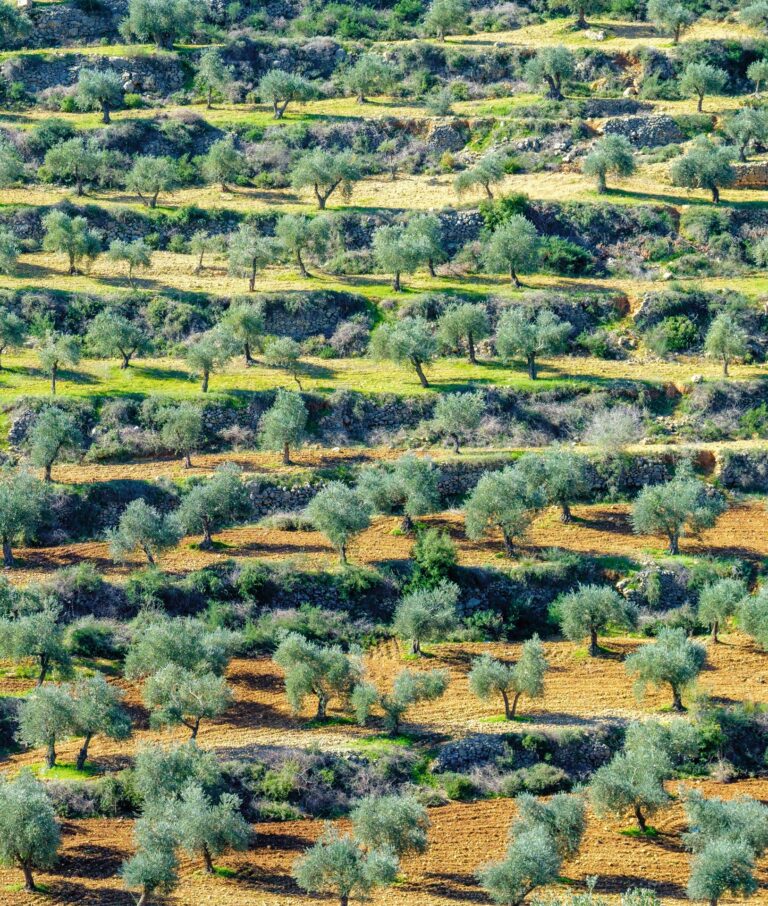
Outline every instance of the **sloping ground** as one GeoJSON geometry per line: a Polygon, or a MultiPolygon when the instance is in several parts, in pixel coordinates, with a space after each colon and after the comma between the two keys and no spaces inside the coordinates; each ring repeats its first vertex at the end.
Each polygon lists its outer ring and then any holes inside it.
{"type": "MultiPolygon", "coordinates": [[[[315,728],[309,725],[315,703],[309,699],[302,715],[292,716],[287,703],[281,671],[267,658],[234,660],[228,674],[236,701],[219,721],[203,721],[197,741],[203,748],[215,749],[224,756],[245,758],[257,754],[260,746],[315,746],[328,750],[358,749],[361,739],[381,732],[375,723],[365,730],[348,721],[315,728]]],[[[631,720],[657,714],[669,704],[669,691],[652,692],[641,702],[636,698],[622,660],[643,641],[637,639],[613,638],[603,641],[608,652],[601,658],[588,658],[582,646],[560,640],[544,643],[549,666],[544,698],[533,702],[521,699],[520,714],[526,718],[526,727],[554,728],[588,726],[604,720],[631,720]]],[[[445,697],[409,710],[404,728],[429,740],[460,737],[473,733],[503,733],[520,726],[497,720],[503,712],[501,700],[482,703],[469,692],[467,677],[473,658],[486,652],[500,658],[514,660],[519,656],[520,645],[499,643],[449,644],[432,646],[422,661],[404,660],[396,643],[390,642],[372,651],[365,660],[368,677],[386,690],[398,671],[406,667],[417,669],[447,668],[452,678],[445,697]]],[[[708,664],[700,679],[699,689],[723,702],[742,701],[768,702],[768,656],[741,634],[726,635],[722,644],[708,646],[708,664]]],[[[96,737],[90,750],[94,764],[104,768],[120,767],[130,761],[137,747],[150,741],[181,742],[188,736],[187,730],[150,731],[138,686],[120,681],[135,722],[134,738],[124,743],[96,737]]],[[[32,687],[32,681],[1,679],[0,694],[21,694],[32,687]]],[[[32,751],[13,757],[9,762],[16,766],[42,763],[41,751],[32,751]]],[[[60,761],[73,761],[79,745],[76,740],[58,746],[60,761]]],[[[344,717],[337,700],[330,709],[331,718],[344,717]]]]}
{"type": "MultiPolygon", "coordinates": [[[[512,800],[502,799],[463,804],[454,803],[431,810],[431,847],[425,855],[405,859],[402,879],[396,886],[373,896],[374,906],[436,906],[489,901],[475,882],[474,873],[482,865],[503,855],[508,829],[515,812],[512,800]]],[[[229,878],[205,876],[198,863],[182,862],[180,887],[167,901],[172,906],[285,906],[319,901],[304,895],[289,876],[292,864],[323,830],[319,821],[256,824],[253,848],[249,852],[230,855],[217,862],[235,874],[229,878]]],[[[681,845],[679,834],[684,827],[683,811],[677,802],[653,821],[661,832],[656,839],[637,839],[620,834],[622,823],[590,820],[580,854],[565,867],[564,877],[581,887],[590,876],[598,876],[598,891],[614,895],[633,885],[654,887],[666,902],[684,902],[690,858],[681,845]]],[[[128,906],[134,902],[116,876],[120,863],[132,852],[131,820],[82,820],[65,822],[62,857],[56,875],[38,875],[48,892],[31,896],[15,889],[19,873],[0,869],[0,896],[3,906],[57,906],[64,903],[91,906],[128,906]]],[[[694,784],[707,795],[728,798],[748,794],[764,800],[768,797],[768,780],[746,780],[726,786],[707,781],[694,784]]],[[[765,858],[760,865],[759,879],[764,886],[768,878],[765,858]]],[[[724,897],[723,906],[737,901],[724,897]]]]}
{"type": "MultiPolygon", "coordinates": [[[[527,541],[518,547],[518,555],[524,557],[554,547],[587,554],[641,558],[644,553],[656,554],[664,551],[664,539],[633,534],[627,504],[597,504],[573,507],[574,522],[563,525],[554,510],[549,510],[535,520],[527,541]]],[[[195,539],[185,538],[178,547],[160,558],[159,565],[166,571],[182,574],[228,559],[258,558],[267,561],[291,559],[302,569],[331,569],[337,562],[336,554],[321,533],[270,530],[251,525],[226,530],[216,536],[220,548],[209,552],[197,550],[195,539]]],[[[723,515],[714,528],[703,533],[700,539],[684,538],[681,545],[682,554],[702,554],[756,559],[768,556],[768,514],[762,502],[752,501],[732,508],[723,515]]],[[[8,574],[9,581],[20,584],[39,579],[58,568],[89,561],[107,578],[120,579],[127,576],[131,567],[140,566],[140,561],[122,566],[113,564],[105,542],[85,542],[54,547],[17,549],[18,566],[8,574]]],[[[409,559],[414,538],[396,533],[401,520],[391,516],[373,519],[372,525],[350,544],[349,555],[352,562],[361,565],[378,565],[409,559]]],[[[490,565],[507,566],[514,562],[503,556],[500,538],[492,537],[474,543],[464,536],[463,517],[459,512],[446,512],[421,520],[427,524],[447,530],[458,545],[459,561],[464,566],[490,565]]]]}

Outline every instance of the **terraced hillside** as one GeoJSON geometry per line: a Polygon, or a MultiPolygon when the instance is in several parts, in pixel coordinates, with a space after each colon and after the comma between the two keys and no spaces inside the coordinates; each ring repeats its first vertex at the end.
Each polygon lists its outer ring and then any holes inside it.
{"type": "Polygon", "coordinates": [[[763,3],[679,0],[370,1],[33,0],[0,6],[0,636],[0,904],[279,906],[324,901],[426,906],[492,902],[508,906],[652,906],[768,900],[768,592],[768,387],[764,378],[768,343],[768,10],[763,3]]]}

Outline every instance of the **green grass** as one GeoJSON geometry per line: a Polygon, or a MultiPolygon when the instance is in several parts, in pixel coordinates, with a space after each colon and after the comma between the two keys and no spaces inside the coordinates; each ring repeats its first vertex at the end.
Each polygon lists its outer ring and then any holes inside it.
{"type": "Polygon", "coordinates": [[[57,763],[53,768],[47,769],[44,763],[37,763],[30,766],[31,770],[43,779],[50,780],[62,780],[85,781],[101,774],[101,770],[87,762],[83,771],[77,769],[73,763],[57,763]]]}
{"type": "MultiPolygon", "coordinates": [[[[5,890],[11,893],[21,893],[26,891],[23,883],[17,883],[4,886],[5,890]]],[[[48,885],[42,884],[36,881],[35,884],[35,894],[50,894],[50,888],[48,885]]]]}
{"type": "Polygon", "coordinates": [[[341,716],[333,716],[320,720],[315,718],[308,721],[303,724],[305,729],[319,729],[333,727],[354,726],[355,722],[352,718],[341,716]]]}
{"type": "Polygon", "coordinates": [[[532,723],[534,719],[532,717],[524,715],[517,715],[509,721],[504,714],[494,715],[496,716],[481,719],[483,723],[503,724],[532,723]]]}
{"type": "Polygon", "coordinates": [[[640,838],[653,839],[659,837],[660,833],[657,829],[651,826],[647,826],[644,832],[638,828],[634,827],[621,830],[620,833],[624,836],[635,838],[640,838]]]}
{"type": "Polygon", "coordinates": [[[226,867],[222,867],[214,866],[214,874],[219,877],[226,878],[232,878],[237,876],[237,871],[226,867]]]}

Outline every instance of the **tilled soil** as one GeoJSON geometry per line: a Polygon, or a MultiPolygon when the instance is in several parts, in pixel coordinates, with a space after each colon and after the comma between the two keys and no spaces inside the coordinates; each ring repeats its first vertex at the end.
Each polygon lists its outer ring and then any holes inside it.
{"type": "MultiPolygon", "coordinates": [[[[502,857],[515,809],[512,799],[501,799],[467,803],[453,803],[432,809],[429,852],[404,859],[401,879],[393,888],[374,894],[374,906],[446,906],[458,903],[489,903],[474,877],[479,866],[502,857]]],[[[554,887],[551,893],[583,888],[588,878],[597,877],[597,891],[613,897],[632,886],[653,887],[667,903],[687,901],[685,890],[691,861],[679,838],[685,822],[679,800],[675,802],[652,820],[660,835],[642,839],[622,834],[625,822],[598,820],[591,814],[580,853],[563,868],[564,884],[554,887]]],[[[322,834],[323,824],[318,821],[255,824],[253,845],[248,852],[229,854],[216,862],[233,873],[232,877],[206,876],[197,862],[186,859],[181,863],[179,888],[167,900],[173,906],[282,906],[319,901],[303,894],[291,877],[291,867],[300,854],[322,834]]],[[[16,890],[20,873],[0,869],[0,901],[5,906],[50,906],[54,904],[85,904],[89,906],[129,906],[134,902],[117,875],[121,862],[132,853],[132,821],[96,819],[64,822],[62,856],[55,874],[41,872],[36,876],[47,892],[32,895],[16,890]]],[[[768,800],[768,780],[745,780],[727,785],[706,781],[690,782],[708,796],[733,797],[746,794],[768,800]]],[[[763,887],[768,881],[768,859],[760,862],[759,878],[763,887]]],[[[738,901],[728,897],[720,901],[724,906],[738,901]]],[[[669,791],[676,797],[678,785],[672,784],[669,791]]],[[[764,902],[759,895],[752,902],[764,902]]]]}
{"type": "MultiPolygon", "coordinates": [[[[356,749],[363,737],[380,734],[383,728],[376,719],[365,729],[349,721],[336,700],[328,712],[333,721],[321,728],[310,724],[317,703],[309,699],[300,715],[293,715],[287,703],[281,671],[269,658],[234,659],[227,675],[234,692],[234,703],[220,719],[201,723],[198,744],[234,758],[256,754],[261,746],[313,746],[336,751],[356,749]]],[[[584,646],[564,641],[547,641],[544,646],[549,665],[543,698],[535,701],[521,699],[519,713],[527,727],[581,727],[604,721],[627,721],[665,712],[670,702],[669,690],[650,691],[642,701],[637,700],[623,663],[625,656],[645,641],[627,638],[603,638],[604,656],[588,658],[584,646]]],[[[445,668],[450,671],[450,684],[443,699],[414,706],[407,714],[403,729],[427,740],[462,737],[472,733],[508,733],[510,724],[499,719],[503,712],[501,699],[483,703],[470,693],[466,676],[475,657],[485,653],[513,661],[519,656],[520,644],[473,643],[427,646],[425,657],[419,660],[405,659],[396,642],[389,642],[371,651],[365,658],[366,674],[381,688],[386,690],[399,670],[445,668]]],[[[742,634],[723,634],[721,644],[708,643],[708,664],[700,678],[699,689],[723,702],[747,700],[768,703],[768,657],[742,634]]],[[[138,685],[119,680],[134,720],[134,736],[128,741],[113,741],[97,736],[91,744],[92,761],[105,768],[120,766],[130,759],[138,746],[150,741],[181,742],[189,735],[187,729],[151,730],[138,685]]],[[[0,694],[20,694],[33,687],[33,680],[0,679],[0,694]]],[[[19,765],[42,762],[42,752],[31,751],[11,757],[11,763],[19,765]]],[[[77,740],[59,744],[60,761],[71,761],[77,752],[77,740]]]]}
{"type": "MultiPolygon", "coordinates": [[[[642,558],[645,551],[661,551],[666,545],[662,538],[633,534],[627,504],[598,504],[573,507],[574,521],[564,525],[554,510],[548,510],[535,520],[527,539],[516,551],[517,557],[532,556],[554,547],[579,553],[642,558]]],[[[293,560],[300,569],[326,569],[338,563],[337,554],[319,532],[279,531],[248,525],[222,531],[215,537],[220,546],[215,551],[199,551],[194,538],[183,539],[179,546],[158,559],[163,570],[181,574],[229,559],[293,560]]],[[[754,560],[768,556],[768,514],[763,503],[753,501],[732,508],[723,515],[714,528],[704,532],[700,538],[683,538],[681,553],[737,557],[754,560]]],[[[23,584],[61,567],[90,561],[105,577],[117,580],[125,578],[141,561],[118,566],[111,560],[107,545],[102,542],[86,542],[53,547],[23,548],[16,551],[18,565],[6,573],[12,582],[23,584]]],[[[349,545],[349,556],[353,563],[376,566],[405,561],[410,557],[413,538],[399,533],[400,520],[393,517],[379,517],[349,545]]],[[[459,562],[466,566],[490,565],[511,566],[515,561],[504,557],[500,539],[493,536],[474,543],[465,537],[462,513],[448,511],[421,520],[449,532],[458,547],[459,562]]]]}

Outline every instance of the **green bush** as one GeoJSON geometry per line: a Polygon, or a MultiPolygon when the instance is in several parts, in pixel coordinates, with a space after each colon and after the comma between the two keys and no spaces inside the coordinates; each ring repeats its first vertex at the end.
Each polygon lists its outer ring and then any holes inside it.
{"type": "Polygon", "coordinates": [[[594,258],[590,252],[572,241],[555,236],[549,236],[542,239],[540,258],[542,271],[565,276],[581,276],[592,272],[594,264],[594,258]]]}
{"type": "Polygon", "coordinates": [[[569,788],[571,784],[571,779],[565,771],[544,762],[539,762],[529,767],[515,770],[503,778],[501,790],[504,796],[514,797],[522,793],[530,793],[536,795],[545,795],[561,791],[569,788]]]}
{"type": "Polygon", "coordinates": [[[67,635],[67,643],[70,653],[75,656],[90,658],[116,658],[124,654],[124,648],[117,643],[114,629],[111,625],[99,621],[92,617],[87,617],[72,625],[69,629],[67,635]]]}
{"type": "Polygon", "coordinates": [[[452,801],[468,801],[477,797],[480,791],[477,786],[470,777],[462,774],[444,774],[441,779],[443,788],[448,799],[452,801]]]}

